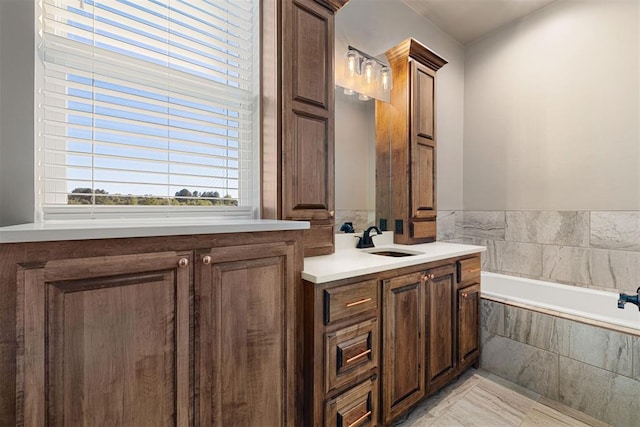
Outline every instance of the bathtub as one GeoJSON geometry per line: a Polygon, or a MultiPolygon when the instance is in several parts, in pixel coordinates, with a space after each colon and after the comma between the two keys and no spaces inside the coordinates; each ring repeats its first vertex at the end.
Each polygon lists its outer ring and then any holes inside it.
{"type": "Polygon", "coordinates": [[[640,313],[635,305],[627,304],[623,310],[616,307],[619,294],[499,274],[483,272],[481,286],[481,346],[480,367],[487,371],[614,426],[640,426],[638,415],[638,402],[640,398],[640,313]]]}
{"type": "Polygon", "coordinates": [[[627,303],[624,309],[617,308],[618,293],[609,292],[530,279],[488,272],[482,272],[482,281],[481,294],[483,298],[562,317],[616,330],[620,330],[634,334],[640,335],[640,312],[637,306],[627,303]]]}

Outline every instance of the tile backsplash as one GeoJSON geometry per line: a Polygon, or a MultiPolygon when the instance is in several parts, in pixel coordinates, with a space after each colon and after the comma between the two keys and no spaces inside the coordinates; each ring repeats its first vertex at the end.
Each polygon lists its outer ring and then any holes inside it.
{"type": "MultiPolygon", "coordinates": [[[[437,241],[476,244],[486,246],[488,251],[482,254],[483,270],[617,292],[635,292],[640,284],[640,211],[553,211],[545,210],[491,211],[438,211],[437,222],[437,241]]],[[[352,221],[356,231],[361,233],[367,226],[375,224],[375,212],[366,210],[336,210],[336,230],[345,221],[352,221]]]]}
{"type": "Polygon", "coordinates": [[[487,252],[483,254],[483,270],[528,277],[573,285],[613,291],[635,292],[640,284],[640,211],[442,211],[438,212],[438,240],[461,242],[487,246],[487,252]]]}

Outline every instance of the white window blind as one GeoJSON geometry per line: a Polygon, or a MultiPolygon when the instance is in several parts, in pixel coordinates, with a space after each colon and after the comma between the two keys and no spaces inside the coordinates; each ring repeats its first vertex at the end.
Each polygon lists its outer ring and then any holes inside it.
{"type": "Polygon", "coordinates": [[[37,196],[44,218],[67,212],[78,214],[162,209],[172,211],[193,207],[198,210],[250,212],[256,196],[255,172],[259,87],[258,0],[40,0],[39,5],[38,87],[37,94],[37,196]]]}

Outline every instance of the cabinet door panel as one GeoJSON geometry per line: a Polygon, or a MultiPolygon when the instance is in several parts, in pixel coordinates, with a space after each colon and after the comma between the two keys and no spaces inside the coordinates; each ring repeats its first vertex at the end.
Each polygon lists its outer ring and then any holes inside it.
{"type": "Polygon", "coordinates": [[[480,285],[478,284],[458,290],[458,341],[459,339],[458,356],[459,368],[463,369],[473,363],[479,354],[480,345],[479,340],[480,296],[480,285]]]}
{"type": "Polygon", "coordinates": [[[455,374],[456,364],[455,341],[455,321],[455,268],[451,266],[446,266],[427,271],[430,279],[427,283],[428,295],[429,341],[429,359],[428,376],[429,390],[432,391],[439,388],[451,380],[455,374]]]}
{"type": "Polygon", "coordinates": [[[428,68],[413,61],[413,83],[415,86],[413,94],[413,105],[414,109],[413,113],[414,133],[417,137],[429,139],[433,141],[434,137],[434,72],[428,68]]]}
{"type": "Polygon", "coordinates": [[[325,13],[319,13],[313,8],[305,7],[303,3],[293,2],[292,8],[293,14],[293,41],[294,45],[293,54],[296,59],[293,63],[293,98],[297,101],[313,104],[326,109],[328,108],[328,87],[329,81],[327,77],[332,69],[332,59],[328,56],[333,54],[332,41],[333,35],[330,31],[331,24],[330,17],[325,13]]]}
{"type": "Polygon", "coordinates": [[[293,189],[291,218],[301,214],[295,211],[302,210],[302,215],[309,216],[303,210],[329,210],[327,187],[328,161],[327,155],[328,151],[327,124],[326,118],[314,117],[294,113],[293,167],[292,183],[293,189]]]}
{"type": "Polygon", "coordinates": [[[434,81],[435,72],[415,61],[411,61],[411,80],[413,85],[412,100],[411,145],[410,153],[411,159],[411,208],[410,217],[417,218],[435,217],[436,213],[435,182],[435,152],[434,129],[434,81]]]}
{"type": "Polygon", "coordinates": [[[293,268],[293,248],[284,244],[214,249],[201,257],[208,256],[211,260],[210,264],[198,263],[196,289],[197,313],[196,338],[196,383],[197,387],[196,420],[198,425],[283,425],[295,410],[289,406],[288,393],[292,393],[291,402],[295,393],[293,369],[284,368],[293,366],[293,314],[291,300],[294,291],[293,268]]]}
{"type": "Polygon", "coordinates": [[[415,273],[384,281],[383,308],[384,329],[383,388],[384,420],[389,421],[419,400],[425,395],[424,371],[425,349],[423,340],[424,320],[424,285],[422,273],[415,273]]]}
{"type": "Polygon", "coordinates": [[[322,117],[305,114],[293,111],[292,116],[288,149],[284,155],[285,167],[283,171],[283,197],[285,201],[285,219],[327,220],[333,217],[333,193],[332,189],[333,177],[333,148],[330,144],[328,120],[322,117]]]}
{"type": "Polygon", "coordinates": [[[414,147],[414,152],[412,155],[412,190],[411,194],[412,208],[412,218],[427,218],[435,216],[435,202],[434,163],[434,147],[420,143],[416,143],[414,147]]]}
{"type": "MultiPolygon", "coordinates": [[[[24,412],[18,412],[25,425],[162,425],[185,424],[189,422],[189,288],[189,267],[178,268],[178,256],[166,253],[73,260],[76,267],[66,272],[59,266],[68,264],[69,260],[55,261],[37,268],[21,267],[18,275],[23,298],[18,301],[25,320],[22,338],[25,353],[19,362],[23,368],[24,412]],[[146,271],[134,271],[144,265],[146,271]],[[32,311],[40,314],[33,317],[32,311]]],[[[188,262],[190,256],[185,254],[184,259],[188,262]]]]}
{"type": "MultiPolygon", "coordinates": [[[[287,0],[281,2],[282,54],[276,53],[282,59],[282,73],[279,79],[282,90],[282,106],[270,105],[281,112],[281,137],[281,149],[270,152],[271,143],[266,140],[265,148],[267,153],[271,152],[270,161],[266,162],[266,168],[277,175],[280,185],[273,194],[278,200],[274,206],[272,199],[263,201],[266,210],[274,209],[279,219],[303,220],[310,221],[312,232],[305,232],[304,243],[305,257],[333,253],[334,197],[334,19],[332,11],[313,0],[287,0]]],[[[270,175],[264,185],[268,193],[272,188],[270,175]]]]}

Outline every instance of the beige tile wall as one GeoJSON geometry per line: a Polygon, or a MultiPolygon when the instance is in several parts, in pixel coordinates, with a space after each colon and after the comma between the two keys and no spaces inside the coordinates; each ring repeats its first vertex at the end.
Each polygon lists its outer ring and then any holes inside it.
{"type": "Polygon", "coordinates": [[[460,211],[446,213],[438,223],[440,240],[462,239],[468,243],[487,246],[487,252],[483,254],[483,270],[491,271],[616,292],[635,292],[640,285],[640,211],[460,211]],[[453,225],[450,218],[456,219],[453,225]]]}

